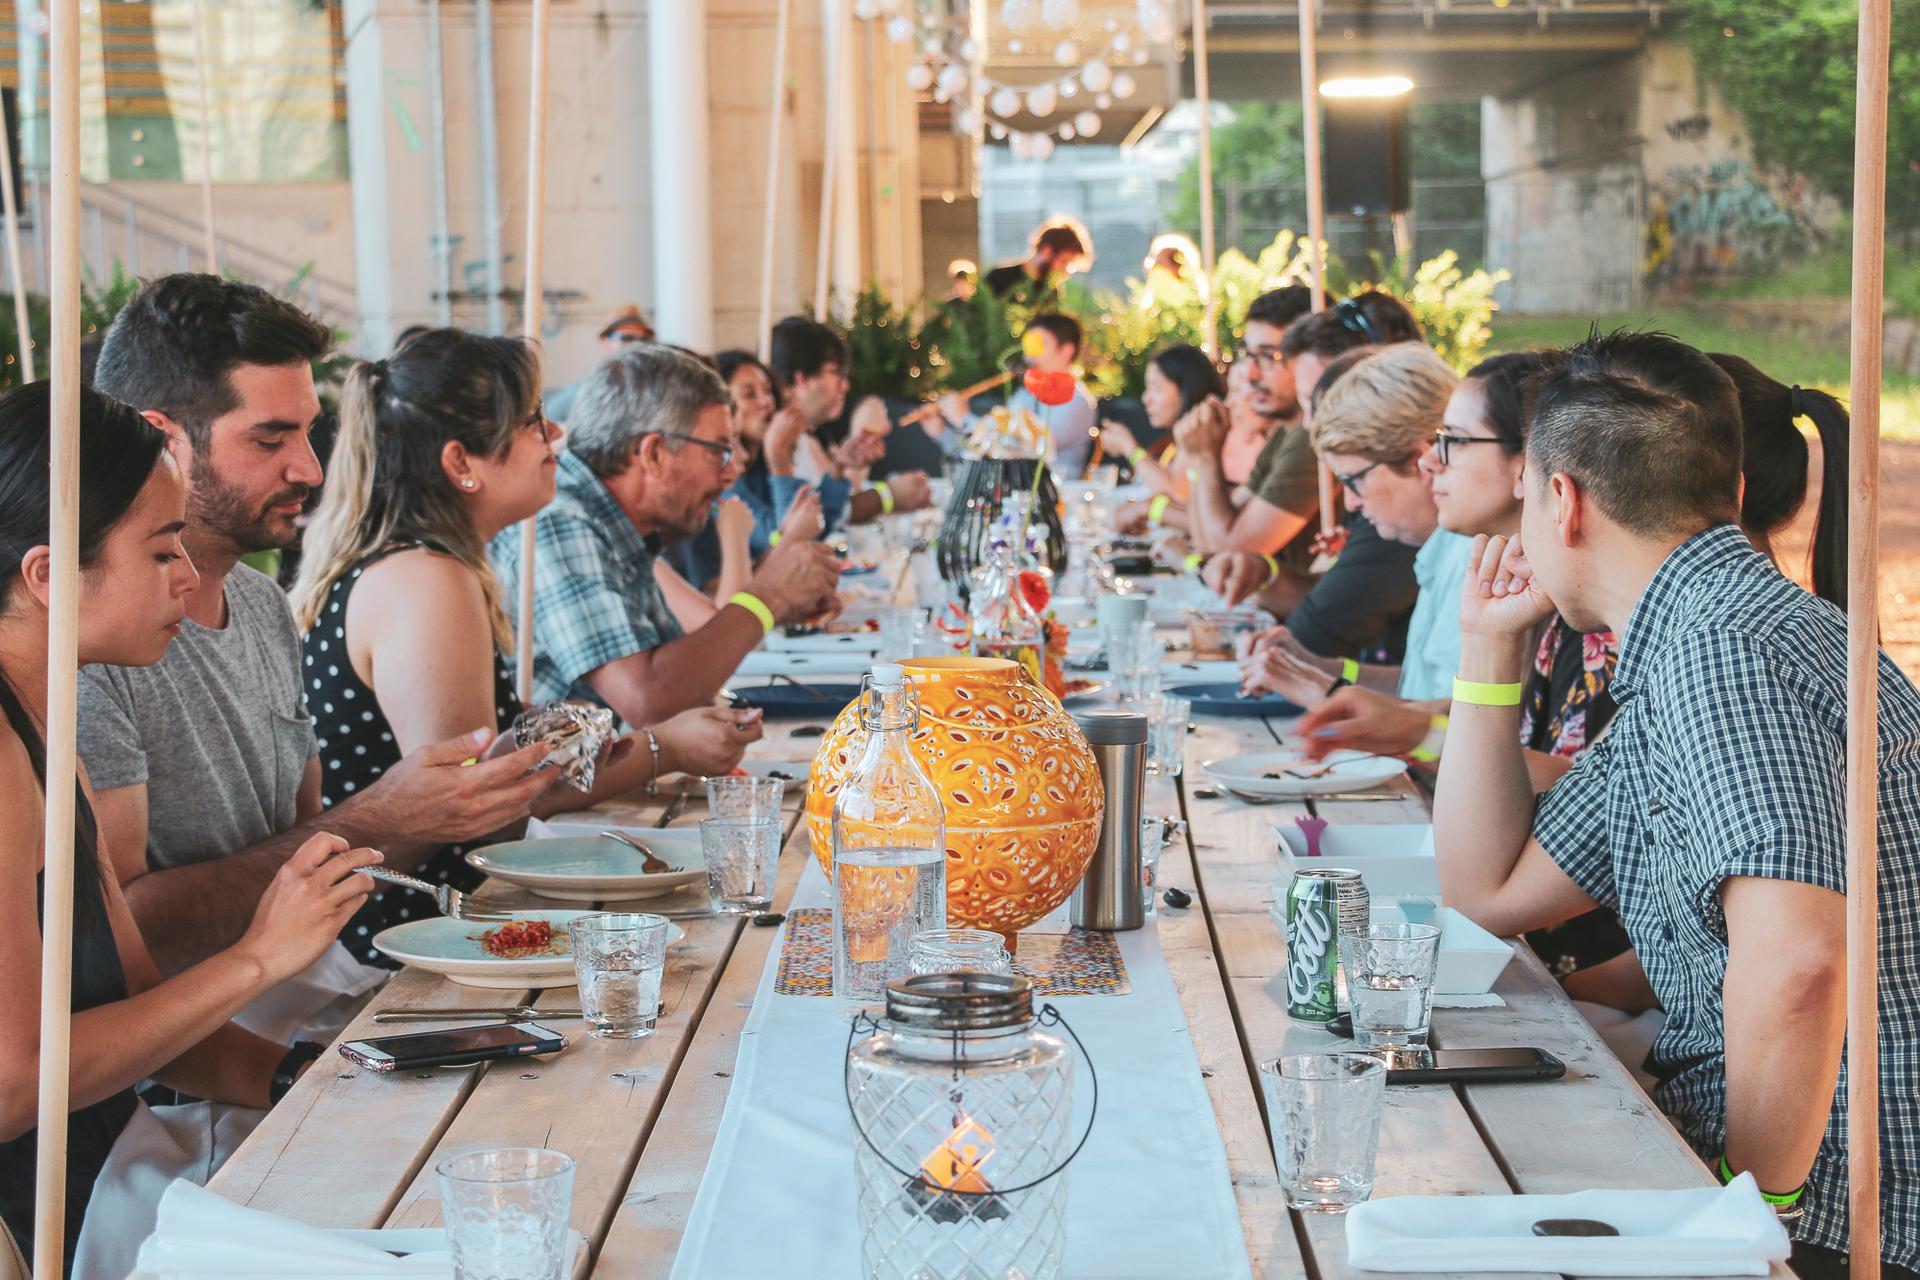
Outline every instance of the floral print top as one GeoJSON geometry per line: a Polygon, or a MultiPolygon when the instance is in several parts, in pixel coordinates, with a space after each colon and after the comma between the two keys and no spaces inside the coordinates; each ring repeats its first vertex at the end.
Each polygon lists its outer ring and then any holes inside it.
{"type": "Polygon", "coordinates": [[[1564,757],[1573,758],[1596,740],[1617,709],[1608,690],[1618,656],[1617,638],[1609,631],[1578,633],[1556,613],[1542,637],[1524,695],[1521,734],[1523,747],[1564,757]]]}

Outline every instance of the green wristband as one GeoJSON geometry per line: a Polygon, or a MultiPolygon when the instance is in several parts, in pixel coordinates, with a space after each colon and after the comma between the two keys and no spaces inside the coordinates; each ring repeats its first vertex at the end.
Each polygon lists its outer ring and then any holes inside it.
{"type": "Polygon", "coordinates": [[[775,616],[769,607],[755,595],[745,591],[739,591],[730,596],[727,603],[741,607],[754,616],[763,627],[763,635],[771,632],[776,624],[775,616]]]}
{"type": "Polygon", "coordinates": [[[1357,684],[1360,676],[1360,664],[1357,659],[1349,657],[1342,661],[1342,677],[1350,684],[1357,684]]]}
{"type": "Polygon", "coordinates": [[[1148,520],[1150,524],[1156,526],[1160,525],[1171,500],[1170,495],[1162,494],[1156,496],[1150,501],[1148,509],[1148,520]]]}
{"type": "Polygon", "coordinates": [[[1462,704],[1493,707],[1517,707],[1521,704],[1524,688],[1523,683],[1487,682],[1469,681],[1456,677],[1453,682],[1453,700],[1462,704]]]}
{"type": "Polygon", "coordinates": [[[882,515],[888,515],[893,513],[895,506],[895,500],[889,486],[884,480],[873,484],[873,490],[880,496],[882,515]]]}
{"type": "MultiPolygon", "coordinates": [[[[1777,1208],[1791,1207],[1804,1195],[1805,1184],[1788,1194],[1771,1193],[1761,1189],[1759,1193],[1765,1202],[1777,1208]]],[[[1732,1169],[1724,1153],[1719,1160],[1719,1175],[1723,1183],[1729,1183],[1737,1176],[1732,1169]]]]}

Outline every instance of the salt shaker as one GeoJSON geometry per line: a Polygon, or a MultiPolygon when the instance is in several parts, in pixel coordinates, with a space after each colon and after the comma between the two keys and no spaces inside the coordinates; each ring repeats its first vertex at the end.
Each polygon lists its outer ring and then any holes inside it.
{"type": "Polygon", "coordinates": [[[1124,711],[1093,711],[1074,716],[1094,752],[1105,788],[1105,804],[1098,845],[1069,906],[1071,924],[1080,928],[1113,931],[1138,929],[1143,926],[1141,824],[1149,720],[1142,714],[1124,711]]]}

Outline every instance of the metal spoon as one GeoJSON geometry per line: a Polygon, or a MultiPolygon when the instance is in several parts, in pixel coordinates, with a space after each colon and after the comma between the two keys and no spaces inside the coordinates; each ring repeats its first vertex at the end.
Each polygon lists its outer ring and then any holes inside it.
{"type": "Polygon", "coordinates": [[[616,830],[603,830],[599,836],[624,844],[640,853],[643,858],[643,869],[646,874],[660,874],[672,872],[677,869],[654,853],[650,848],[623,832],[616,830]]]}

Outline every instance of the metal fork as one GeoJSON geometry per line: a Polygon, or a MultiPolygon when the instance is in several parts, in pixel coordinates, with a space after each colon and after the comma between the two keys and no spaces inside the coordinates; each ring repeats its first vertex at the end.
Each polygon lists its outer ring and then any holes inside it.
{"type": "Polygon", "coordinates": [[[487,923],[506,922],[515,918],[511,913],[470,910],[466,908],[466,894],[443,885],[436,885],[407,875],[382,868],[361,867],[356,872],[378,881],[386,882],[432,896],[442,914],[450,919],[487,923]]]}

